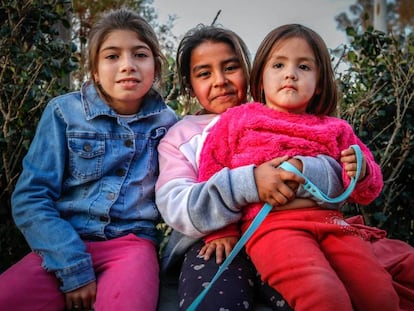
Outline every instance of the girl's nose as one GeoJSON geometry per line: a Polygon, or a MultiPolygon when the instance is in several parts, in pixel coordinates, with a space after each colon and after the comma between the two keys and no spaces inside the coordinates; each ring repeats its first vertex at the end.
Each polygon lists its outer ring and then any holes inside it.
{"type": "Polygon", "coordinates": [[[222,86],[228,83],[228,80],[225,75],[221,72],[215,74],[214,86],[222,86]]]}
{"type": "Polygon", "coordinates": [[[127,55],[123,57],[122,64],[122,71],[132,72],[136,70],[136,66],[134,60],[132,56],[127,55]]]}
{"type": "Polygon", "coordinates": [[[285,74],[285,78],[288,79],[296,80],[297,77],[296,72],[293,68],[287,68],[285,74]]]}

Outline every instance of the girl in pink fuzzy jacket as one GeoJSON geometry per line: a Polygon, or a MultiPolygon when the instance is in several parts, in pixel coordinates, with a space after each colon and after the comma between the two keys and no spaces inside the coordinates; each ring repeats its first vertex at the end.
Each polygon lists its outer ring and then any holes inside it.
{"type": "MultiPolygon", "coordinates": [[[[382,189],[382,174],[370,151],[354,133],[350,125],[343,120],[330,116],[335,112],[337,101],[337,92],[328,49],[320,36],[310,29],[301,25],[294,24],[280,27],[269,33],[258,49],[251,74],[251,91],[254,99],[262,103],[251,103],[228,109],[212,129],[201,152],[199,175],[200,181],[206,180],[224,167],[234,168],[253,163],[257,165],[277,156],[310,156],[327,155],[343,163],[342,175],[344,186],[348,185],[356,170],[354,150],[349,145],[358,144],[363,152],[363,164],[359,181],[349,200],[362,204],[368,204],[376,198],[382,189]]],[[[291,307],[297,311],[304,310],[332,311],[347,310],[399,310],[399,298],[393,287],[391,275],[379,264],[366,240],[367,232],[345,222],[342,214],[339,210],[341,204],[327,207],[316,204],[308,208],[278,210],[269,214],[246,245],[246,250],[263,279],[285,297],[291,307]]],[[[244,207],[240,231],[245,231],[263,204],[252,204],[244,207]]],[[[238,234],[237,229],[233,226],[214,233],[214,238],[238,234]]],[[[319,176],[308,176],[311,180],[319,176]]]]}

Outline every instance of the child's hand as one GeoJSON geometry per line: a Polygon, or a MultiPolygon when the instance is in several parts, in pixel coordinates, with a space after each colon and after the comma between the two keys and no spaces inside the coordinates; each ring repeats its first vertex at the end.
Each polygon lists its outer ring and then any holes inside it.
{"type": "Polygon", "coordinates": [[[96,297],[96,280],[84,286],[74,290],[70,292],[65,293],[65,301],[67,310],[93,310],[96,297]]]}
{"type": "MultiPolygon", "coordinates": [[[[301,160],[293,158],[291,158],[287,161],[294,166],[295,166],[301,173],[303,169],[303,165],[301,160]]],[[[293,180],[288,180],[284,183],[287,184],[295,193],[300,185],[301,184],[293,180]]]]}
{"type": "MultiPolygon", "coordinates": [[[[345,171],[346,171],[348,176],[352,177],[356,176],[357,165],[357,161],[355,151],[354,149],[350,147],[342,151],[340,161],[343,163],[345,171]]],[[[366,174],[366,160],[363,154],[362,155],[362,161],[361,172],[358,180],[360,180],[364,178],[366,174]]]]}
{"type": "Polygon", "coordinates": [[[210,242],[204,245],[200,251],[198,255],[204,257],[204,260],[209,260],[215,251],[216,261],[217,264],[221,264],[224,260],[230,253],[238,241],[237,237],[232,236],[230,237],[226,237],[217,239],[210,242]]]}
{"type": "Polygon", "coordinates": [[[256,184],[260,200],[268,203],[274,207],[284,205],[295,199],[295,194],[298,184],[305,182],[303,178],[291,172],[278,168],[277,167],[284,161],[288,160],[288,156],[275,158],[262,164],[255,168],[254,172],[256,184]]]}

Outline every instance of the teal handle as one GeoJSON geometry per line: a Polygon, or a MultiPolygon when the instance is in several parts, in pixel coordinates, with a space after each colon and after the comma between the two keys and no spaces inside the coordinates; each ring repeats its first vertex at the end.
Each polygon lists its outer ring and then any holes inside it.
{"type": "Polygon", "coordinates": [[[350,196],[354,189],[359,178],[361,172],[362,164],[362,151],[358,145],[353,145],[351,146],[355,151],[357,162],[357,167],[356,176],[351,179],[350,183],[345,191],[340,195],[338,197],[332,198],[328,196],[324,193],[305,176],[294,166],[288,162],[283,162],[279,167],[292,172],[304,178],[305,182],[303,185],[304,189],[306,190],[318,199],[330,203],[339,203],[344,201],[350,196]]]}

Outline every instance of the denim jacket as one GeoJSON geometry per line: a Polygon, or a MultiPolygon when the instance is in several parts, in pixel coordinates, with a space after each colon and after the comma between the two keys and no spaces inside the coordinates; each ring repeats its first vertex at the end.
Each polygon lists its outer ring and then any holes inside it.
{"type": "Polygon", "coordinates": [[[61,290],[65,292],[73,290],[93,281],[95,277],[90,254],[86,250],[83,240],[106,240],[132,233],[138,236],[150,239],[157,243],[155,226],[160,216],[155,204],[154,187],[158,172],[158,160],[157,145],[170,126],[176,122],[175,113],[166,106],[161,96],[152,90],[146,97],[139,112],[134,115],[126,117],[120,116],[99,97],[92,83],[85,83],[80,91],[69,93],[52,99],[45,108],[30,148],[23,161],[23,169],[12,197],[12,209],[14,220],[32,249],[43,258],[43,268],[54,273],[61,282],[61,290]]]}

